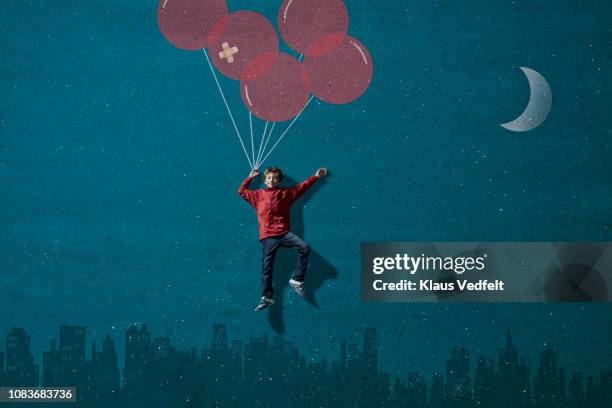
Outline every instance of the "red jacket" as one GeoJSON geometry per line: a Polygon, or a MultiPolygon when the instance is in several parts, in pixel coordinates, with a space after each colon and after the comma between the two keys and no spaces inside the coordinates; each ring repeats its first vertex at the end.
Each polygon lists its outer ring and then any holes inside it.
{"type": "Polygon", "coordinates": [[[248,177],[244,180],[239,188],[238,193],[256,209],[259,227],[259,239],[262,240],[269,237],[282,235],[290,230],[290,208],[294,201],[303,195],[310,186],[317,180],[317,176],[311,176],[305,181],[290,188],[283,188],[279,187],[254,190],[249,190],[248,186],[253,178],[248,177]]]}

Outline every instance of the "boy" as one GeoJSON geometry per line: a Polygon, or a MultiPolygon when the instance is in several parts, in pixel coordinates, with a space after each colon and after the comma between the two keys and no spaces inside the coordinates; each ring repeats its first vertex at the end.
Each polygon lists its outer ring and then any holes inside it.
{"type": "Polygon", "coordinates": [[[298,236],[290,231],[290,208],[294,201],[303,195],[310,186],[319,178],[327,175],[327,168],[319,168],[315,174],[302,183],[290,188],[279,187],[284,175],[279,167],[270,167],[264,171],[264,183],[267,188],[256,190],[249,190],[248,186],[254,177],[258,176],[259,170],[253,169],[240,186],[238,193],[252,206],[256,209],[259,227],[259,238],[263,245],[262,292],[261,300],[254,311],[261,311],[274,303],[273,296],[272,278],[273,266],[276,252],[279,246],[289,247],[298,249],[298,257],[297,268],[294,276],[289,282],[290,286],[302,297],[306,297],[303,281],[307,267],[309,249],[306,243],[298,236]]]}

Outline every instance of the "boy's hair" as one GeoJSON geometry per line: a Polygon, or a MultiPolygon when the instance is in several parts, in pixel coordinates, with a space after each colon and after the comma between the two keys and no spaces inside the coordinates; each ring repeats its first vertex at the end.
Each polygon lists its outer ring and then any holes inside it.
{"type": "Polygon", "coordinates": [[[265,170],[264,175],[265,178],[269,173],[275,173],[279,175],[279,181],[283,181],[282,180],[284,176],[281,169],[277,167],[269,167],[265,170]]]}

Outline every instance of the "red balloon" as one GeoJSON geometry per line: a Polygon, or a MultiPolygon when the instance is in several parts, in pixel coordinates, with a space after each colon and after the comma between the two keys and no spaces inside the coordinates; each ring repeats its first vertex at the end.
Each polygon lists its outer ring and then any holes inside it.
{"type": "Polygon", "coordinates": [[[239,80],[244,69],[255,57],[265,53],[278,53],[278,38],[275,30],[271,23],[263,16],[257,13],[249,11],[239,11],[231,13],[217,23],[214,27],[208,41],[208,45],[212,62],[219,71],[230,78],[239,80]]]}
{"type": "MultiPolygon", "coordinates": [[[[280,53],[273,55],[264,55],[259,58],[265,59],[267,65],[269,60],[273,58],[273,63],[266,73],[255,79],[241,81],[240,91],[242,99],[246,107],[257,117],[264,120],[277,122],[289,120],[298,114],[304,107],[309,97],[309,92],[304,81],[304,70],[298,60],[287,54],[280,53]]],[[[257,60],[252,64],[258,64],[257,60]]]]}
{"type": "Polygon", "coordinates": [[[349,36],[344,36],[344,39],[338,47],[330,53],[320,56],[306,56],[303,62],[307,72],[307,80],[313,93],[321,100],[334,104],[342,104],[350,102],[362,95],[370,84],[373,72],[372,60],[366,47],[357,40],[349,36]]]}
{"type": "Polygon", "coordinates": [[[225,0],[161,0],[158,7],[157,16],[158,25],[162,33],[170,43],[181,49],[190,50],[196,50],[206,48],[208,39],[214,25],[223,17],[227,15],[227,6],[225,0]]]}
{"type": "MultiPolygon", "coordinates": [[[[280,33],[287,44],[293,49],[305,55],[321,55],[334,49],[340,43],[331,41],[321,44],[316,44],[321,37],[333,34],[346,34],[348,29],[348,13],[342,0],[284,0],[279,10],[277,20],[280,33]]],[[[336,40],[339,37],[331,37],[336,40]]]]}

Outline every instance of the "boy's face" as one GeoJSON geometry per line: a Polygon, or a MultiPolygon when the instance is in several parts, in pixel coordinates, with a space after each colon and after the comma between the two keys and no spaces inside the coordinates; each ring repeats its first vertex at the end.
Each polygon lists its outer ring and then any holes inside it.
{"type": "Polygon", "coordinates": [[[272,188],[277,187],[280,183],[280,177],[278,173],[272,172],[264,175],[264,183],[268,188],[272,188]]]}

